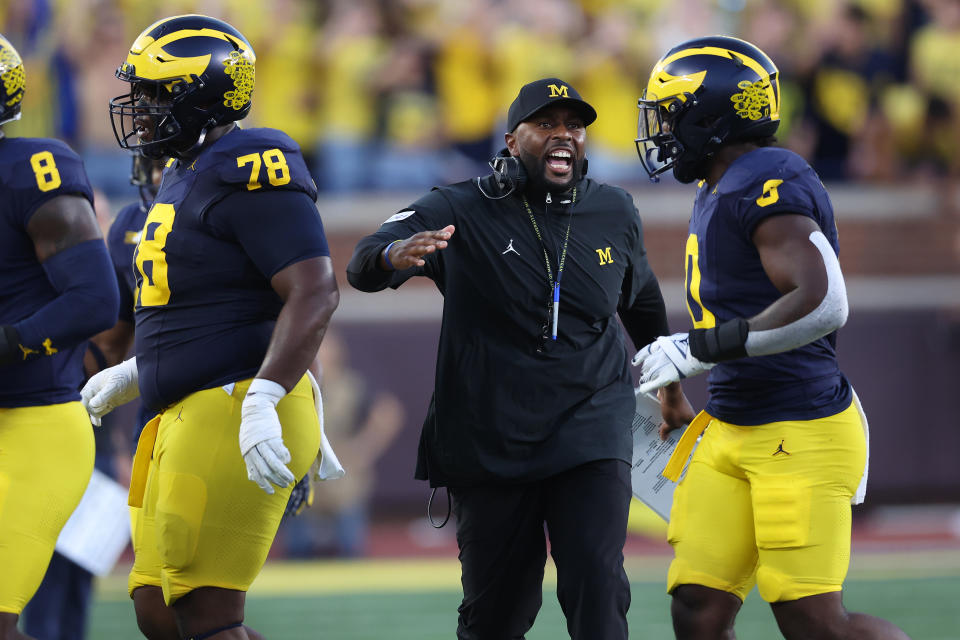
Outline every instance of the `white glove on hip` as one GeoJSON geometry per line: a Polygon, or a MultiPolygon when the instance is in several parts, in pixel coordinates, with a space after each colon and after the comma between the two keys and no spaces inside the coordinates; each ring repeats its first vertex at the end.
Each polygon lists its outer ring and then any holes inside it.
{"type": "Polygon", "coordinates": [[[282,439],[282,429],[276,409],[276,404],[288,393],[281,385],[271,380],[255,378],[251,383],[242,404],[239,437],[240,449],[246,465],[248,477],[269,495],[275,493],[271,483],[281,488],[289,486],[295,481],[295,477],[285,464],[291,461],[291,456],[282,439]]]}
{"type": "Polygon", "coordinates": [[[684,378],[699,374],[713,367],[714,363],[701,362],[690,353],[688,341],[688,333],[679,333],[669,336],[661,336],[638,352],[631,361],[634,366],[641,366],[640,392],[649,392],[684,378]]]}
{"type": "Polygon", "coordinates": [[[81,390],[81,402],[89,414],[93,425],[101,426],[101,417],[115,408],[139,397],[138,378],[138,372],[135,357],[101,371],[90,378],[81,390]]]}

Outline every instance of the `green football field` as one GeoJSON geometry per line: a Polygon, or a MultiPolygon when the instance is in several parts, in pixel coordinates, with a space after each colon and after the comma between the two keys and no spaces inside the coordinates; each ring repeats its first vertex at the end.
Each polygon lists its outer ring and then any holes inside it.
{"type": "MultiPolygon", "coordinates": [[[[425,640],[454,638],[459,597],[459,568],[455,559],[434,560],[381,560],[268,563],[247,597],[247,623],[271,640],[425,640]]],[[[849,609],[880,615],[897,623],[916,640],[960,640],[960,608],[955,600],[960,591],[960,550],[893,553],[856,553],[843,599],[849,609]]],[[[631,638],[670,639],[669,600],[662,588],[668,559],[662,556],[631,556],[626,562],[632,585],[632,603],[629,615],[631,638]]],[[[117,574],[99,582],[88,639],[139,639],[131,604],[125,593],[125,576],[117,574]]],[[[754,590],[746,602],[737,622],[738,640],[768,640],[781,638],[768,608],[754,590]]],[[[543,607],[528,640],[557,640],[568,636],[554,592],[555,576],[548,562],[543,607]]]]}

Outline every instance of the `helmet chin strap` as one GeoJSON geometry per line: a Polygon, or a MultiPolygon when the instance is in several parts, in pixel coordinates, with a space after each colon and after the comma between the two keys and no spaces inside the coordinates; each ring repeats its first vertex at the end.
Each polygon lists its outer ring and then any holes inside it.
{"type": "Polygon", "coordinates": [[[198,155],[203,146],[209,131],[216,125],[216,121],[212,118],[204,124],[200,131],[196,142],[186,149],[181,151],[173,149],[174,154],[178,159],[186,161],[193,158],[198,155]]]}

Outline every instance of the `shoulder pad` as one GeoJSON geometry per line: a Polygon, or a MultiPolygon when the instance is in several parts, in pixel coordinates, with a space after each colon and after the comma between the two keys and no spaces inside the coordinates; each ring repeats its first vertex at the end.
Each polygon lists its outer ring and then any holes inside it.
{"type": "Polygon", "coordinates": [[[219,140],[198,159],[197,171],[201,173],[209,173],[224,190],[260,191],[274,189],[302,191],[315,200],[317,196],[317,189],[297,143],[286,134],[278,130],[267,128],[236,129],[219,140]]]}
{"type": "Polygon", "coordinates": [[[5,140],[0,165],[0,182],[10,202],[15,201],[22,212],[31,212],[45,200],[60,195],[80,195],[93,203],[93,193],[81,159],[67,144],[59,140],[40,138],[11,138],[5,140]]]}
{"type": "Polygon", "coordinates": [[[789,150],[773,147],[766,147],[751,152],[741,157],[729,167],[717,185],[716,192],[722,194],[732,194],[745,191],[755,191],[769,180],[787,180],[810,169],[804,158],[789,150]]]}

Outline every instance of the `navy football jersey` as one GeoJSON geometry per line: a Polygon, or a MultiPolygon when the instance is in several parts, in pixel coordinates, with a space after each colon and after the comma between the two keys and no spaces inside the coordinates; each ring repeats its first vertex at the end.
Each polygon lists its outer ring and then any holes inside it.
{"type": "Polygon", "coordinates": [[[315,202],[317,191],[296,142],[276,129],[234,129],[203,151],[191,164],[175,161],[164,172],[162,184],[148,214],[134,258],[138,291],[135,306],[135,344],[141,394],[145,405],[157,411],[194,392],[253,376],[262,364],[282,302],[270,285],[270,277],[288,265],[306,259],[329,254],[315,202]],[[292,203],[296,206],[277,206],[277,202],[292,203]]]}
{"type": "Polygon", "coordinates": [[[139,241],[148,211],[139,201],[122,208],[111,225],[107,239],[110,256],[116,274],[120,292],[119,319],[130,323],[134,323],[134,295],[137,288],[133,264],[134,251],[139,241]]]}
{"type": "MultiPolygon", "coordinates": [[[[31,216],[42,204],[55,197],[63,195],[79,195],[93,202],[93,194],[81,160],[65,143],[52,139],[4,138],[0,139],[0,324],[13,324],[31,315],[58,296],[37,258],[32,240],[26,230],[31,216]]],[[[83,380],[82,359],[86,343],[59,348],[56,353],[0,368],[0,407],[31,406],[60,403],[79,399],[79,388],[83,380]]]]}
{"type": "MultiPolygon", "coordinates": [[[[770,216],[787,213],[808,216],[816,222],[833,248],[838,253],[838,236],[831,202],[818,176],[799,155],[781,148],[760,148],[737,158],[712,191],[705,182],[700,185],[690,223],[685,255],[687,305],[695,328],[710,328],[732,319],[753,317],[782,296],[765,273],[752,236],[758,224],[770,216]]],[[[850,388],[838,366],[835,354],[836,332],[789,352],[722,362],[710,370],[708,413],[724,421],[740,425],[756,425],[775,421],[816,419],[840,412],[852,402],[850,388]]]]}

